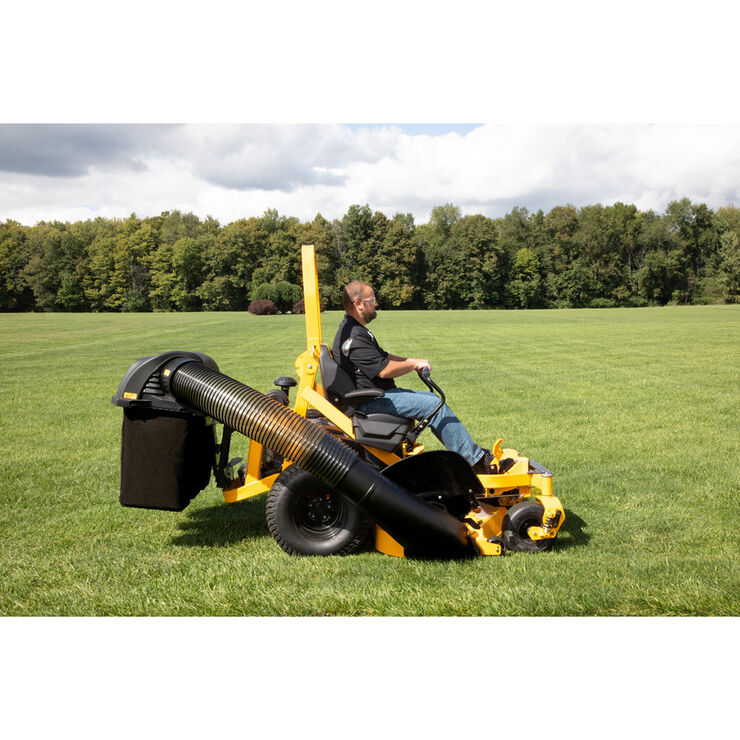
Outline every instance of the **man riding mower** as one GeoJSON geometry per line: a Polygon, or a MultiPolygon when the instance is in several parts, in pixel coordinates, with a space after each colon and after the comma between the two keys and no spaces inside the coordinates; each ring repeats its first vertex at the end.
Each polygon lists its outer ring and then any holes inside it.
{"type": "Polygon", "coordinates": [[[402,557],[463,557],[475,555],[499,555],[506,551],[543,551],[551,545],[564,520],[563,506],[552,494],[552,473],[497,441],[484,462],[484,472],[477,474],[469,460],[453,450],[426,451],[417,439],[445,405],[444,393],[432,379],[427,365],[419,375],[440,402],[420,420],[374,410],[367,402],[384,398],[382,388],[361,388],[322,341],[316,261],[313,246],[303,246],[302,259],[307,346],[294,364],[299,378],[277,377],[275,389],[264,394],[219,372],[215,361],[200,353],[177,351],[137,360],[124,375],[112,403],[124,408],[122,459],[121,504],[181,511],[210,481],[211,468],[228,504],[267,492],[266,513],[269,532],[286,552],[296,555],[350,554],[366,548],[371,541],[379,552],[402,557]],[[235,430],[250,438],[247,460],[229,458],[230,440],[235,430]],[[216,444],[214,420],[224,424],[220,442],[216,444]],[[295,401],[291,410],[289,394],[296,385],[295,401]]]}

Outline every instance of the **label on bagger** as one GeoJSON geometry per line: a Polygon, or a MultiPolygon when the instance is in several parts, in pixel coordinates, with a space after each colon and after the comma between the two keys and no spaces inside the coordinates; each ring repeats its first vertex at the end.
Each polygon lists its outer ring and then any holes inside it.
{"type": "Polygon", "coordinates": [[[123,395],[125,399],[137,399],[138,395],[137,393],[127,392],[126,391],[123,395]]]}

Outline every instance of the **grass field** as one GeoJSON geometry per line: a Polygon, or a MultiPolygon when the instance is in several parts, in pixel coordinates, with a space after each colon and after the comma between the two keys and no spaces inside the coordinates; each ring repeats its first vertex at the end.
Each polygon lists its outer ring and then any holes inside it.
{"type": "MultiPolygon", "coordinates": [[[[0,315],[0,615],[740,615],[740,383],[740,306],[708,306],[631,309],[503,312],[381,312],[373,330],[386,350],[432,359],[433,375],[476,440],[488,447],[496,437],[554,471],[554,490],[566,507],[567,519],[552,552],[458,562],[428,562],[397,559],[371,552],[343,558],[291,558],[280,550],[266,531],[264,496],[227,506],[213,483],[182,513],[125,509],[118,504],[121,411],[109,403],[123,373],[135,358],[175,348],[210,353],[225,373],[265,391],[277,375],[293,374],[293,361],[305,342],[302,316],[257,317],[231,313],[107,315],[0,315]]],[[[325,337],[331,338],[342,316],[334,311],[323,315],[325,337]]],[[[432,448],[439,446],[427,431],[422,439],[432,448]]],[[[245,452],[246,440],[238,437],[236,454],[245,452]]],[[[423,387],[415,376],[407,384],[423,387]]]]}

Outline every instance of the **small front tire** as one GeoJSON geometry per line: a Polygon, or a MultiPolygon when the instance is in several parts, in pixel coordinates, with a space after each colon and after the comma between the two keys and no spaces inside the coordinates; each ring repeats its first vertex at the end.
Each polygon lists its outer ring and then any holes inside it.
{"type": "Polygon", "coordinates": [[[507,549],[515,551],[536,552],[544,551],[551,546],[553,539],[533,540],[528,536],[528,528],[534,526],[541,526],[544,512],[544,508],[541,504],[534,501],[523,501],[510,508],[503,520],[502,537],[507,549]]]}

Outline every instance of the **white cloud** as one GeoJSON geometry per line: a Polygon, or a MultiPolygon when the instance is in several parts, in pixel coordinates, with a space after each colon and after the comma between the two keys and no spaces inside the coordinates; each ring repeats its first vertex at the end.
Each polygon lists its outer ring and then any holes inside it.
{"type": "Polygon", "coordinates": [[[11,218],[31,225],[40,220],[76,220],[98,216],[154,215],[175,208],[217,218],[223,223],[262,213],[267,207],[307,221],[320,212],[329,219],[341,217],[352,203],[367,204],[390,215],[397,211],[413,213],[418,224],[426,221],[433,206],[448,202],[460,205],[464,212],[500,216],[517,204],[532,210],[568,203],[578,206],[620,200],[660,211],[672,200],[685,196],[714,208],[733,202],[740,205],[740,125],[580,125],[484,125],[464,135],[408,135],[396,126],[353,128],[338,125],[228,126],[188,125],[164,129],[127,127],[62,131],[68,148],[63,158],[29,157],[25,173],[23,151],[34,152],[34,136],[41,131],[45,151],[54,151],[52,136],[41,127],[32,127],[15,139],[24,143],[12,154],[10,171],[0,171],[0,219],[11,218]]]}
{"type": "Polygon", "coordinates": [[[209,126],[195,125],[179,128],[170,136],[170,144],[176,152],[190,162],[195,175],[214,185],[240,190],[273,190],[289,192],[303,185],[342,185],[345,179],[347,165],[353,162],[375,162],[394,148],[401,132],[388,128],[350,130],[347,126],[331,125],[248,125],[209,126]]]}
{"type": "Polygon", "coordinates": [[[86,124],[69,125],[59,124],[42,125],[36,124],[0,124],[0,171],[26,173],[38,175],[64,177],[77,177],[84,174],[94,167],[99,169],[112,168],[144,171],[143,158],[162,149],[166,135],[171,131],[172,126],[142,124],[137,126],[114,124],[105,126],[86,124]]]}

